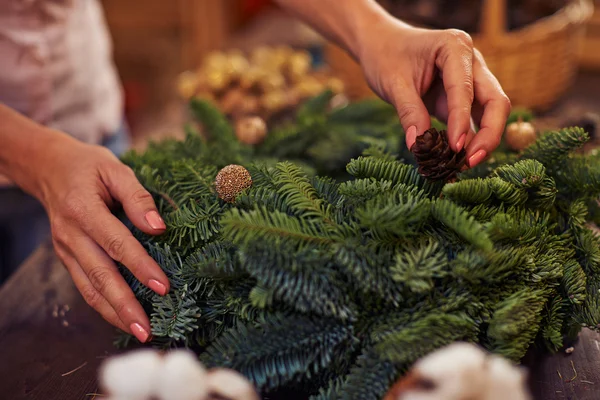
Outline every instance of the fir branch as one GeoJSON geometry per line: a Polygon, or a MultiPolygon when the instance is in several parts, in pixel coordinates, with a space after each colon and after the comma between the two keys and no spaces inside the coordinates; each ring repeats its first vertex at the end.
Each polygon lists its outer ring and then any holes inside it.
{"type": "Polygon", "coordinates": [[[476,323],[465,315],[455,314],[444,314],[433,312],[404,326],[399,327],[398,331],[388,336],[374,347],[379,356],[396,364],[408,367],[418,359],[439,348],[458,340],[475,340],[478,331],[476,323]]]}
{"type": "Polygon", "coordinates": [[[287,203],[300,217],[309,218],[317,218],[328,224],[332,224],[330,211],[325,202],[317,196],[317,192],[308,179],[298,167],[288,162],[278,163],[275,181],[278,187],[278,192],[285,197],[287,203]]]}
{"type": "Polygon", "coordinates": [[[167,232],[165,240],[169,243],[184,248],[193,248],[198,244],[209,240],[219,233],[219,220],[223,211],[225,206],[220,203],[208,200],[201,200],[201,203],[191,200],[172,213],[165,216],[165,222],[167,226],[167,232]]]}
{"type": "Polygon", "coordinates": [[[352,326],[342,325],[330,320],[317,320],[298,316],[293,318],[271,318],[259,328],[242,325],[225,333],[215,340],[200,359],[209,367],[217,366],[235,369],[244,375],[261,391],[266,392],[288,384],[300,381],[307,372],[313,375],[322,373],[334,359],[342,358],[352,353],[357,341],[353,334],[352,326]]]}
{"type": "Polygon", "coordinates": [[[528,199],[528,192],[524,189],[518,188],[514,185],[510,183],[505,181],[498,177],[493,177],[488,180],[488,183],[495,197],[500,201],[506,203],[510,205],[520,205],[525,203],[528,199]]]}
{"type": "Polygon", "coordinates": [[[451,270],[453,275],[460,279],[473,285],[489,284],[500,283],[510,276],[519,272],[519,267],[526,256],[526,249],[522,248],[509,248],[507,249],[501,249],[494,252],[483,252],[475,250],[465,250],[457,254],[456,258],[451,263],[451,270]]]}
{"type": "Polygon", "coordinates": [[[416,187],[423,190],[432,195],[436,195],[441,189],[441,185],[431,183],[421,176],[418,171],[414,166],[400,163],[396,161],[392,162],[371,158],[360,157],[351,161],[347,166],[347,171],[357,178],[373,178],[383,181],[391,181],[393,185],[404,184],[416,187]]]}
{"type": "Polygon", "coordinates": [[[563,345],[563,341],[562,328],[565,315],[564,304],[564,300],[559,296],[554,296],[545,307],[544,312],[543,328],[541,333],[547,348],[551,351],[554,352],[558,351],[563,345]]]}
{"type": "Polygon", "coordinates": [[[198,329],[198,324],[197,322],[200,317],[199,308],[196,304],[196,300],[194,296],[189,293],[186,285],[180,290],[176,290],[172,293],[165,296],[161,296],[155,295],[153,303],[153,310],[151,317],[152,332],[155,337],[163,337],[170,338],[176,341],[182,341],[187,344],[189,334],[198,329]]]}
{"type": "Polygon", "coordinates": [[[253,295],[255,300],[260,301],[252,303],[258,307],[272,306],[274,300],[279,300],[290,308],[307,315],[317,315],[337,318],[341,320],[353,320],[357,313],[349,295],[343,291],[344,282],[332,263],[328,254],[317,249],[309,247],[296,253],[287,246],[279,246],[256,244],[245,249],[244,253],[240,255],[242,267],[258,282],[259,288],[253,295]]]}
{"type": "Polygon", "coordinates": [[[483,250],[490,251],[493,247],[493,243],[489,238],[482,225],[477,222],[466,210],[447,200],[443,199],[439,199],[432,204],[432,213],[433,217],[458,234],[464,239],[473,245],[483,250]]]}
{"type": "Polygon", "coordinates": [[[576,247],[577,251],[578,261],[588,275],[595,275],[600,274],[600,235],[585,226],[574,233],[576,247]]]}
{"type": "Polygon", "coordinates": [[[443,195],[447,198],[461,203],[476,204],[486,203],[492,195],[492,190],[487,180],[479,178],[476,179],[459,181],[455,183],[449,183],[445,185],[442,191],[443,195]]]}
{"type": "Polygon", "coordinates": [[[391,268],[391,276],[393,280],[404,285],[411,291],[417,293],[421,293],[431,291],[434,285],[434,279],[442,278],[447,275],[447,271],[448,261],[444,250],[438,243],[432,240],[425,240],[419,243],[405,245],[396,255],[396,263],[391,268]]]}
{"type": "Polygon", "coordinates": [[[564,273],[562,281],[562,289],[570,301],[574,304],[581,304],[585,301],[586,295],[586,285],[587,281],[585,272],[579,263],[573,259],[569,259],[564,265],[564,273]]]}
{"type": "Polygon", "coordinates": [[[230,240],[239,245],[246,245],[251,242],[267,242],[296,245],[300,248],[309,244],[323,245],[332,243],[332,239],[324,233],[323,227],[317,222],[296,218],[277,211],[271,212],[264,207],[258,206],[254,211],[241,211],[234,208],[225,213],[221,220],[222,234],[230,240]]]}
{"type": "Polygon", "coordinates": [[[533,341],[540,326],[542,318],[541,312],[547,301],[548,297],[548,292],[540,289],[537,290],[527,287],[510,295],[498,304],[490,322],[487,333],[493,344],[494,350],[505,357],[512,360],[519,360],[525,353],[533,341]]]}
{"type": "Polygon", "coordinates": [[[378,98],[374,98],[372,99],[365,99],[364,101],[351,103],[344,107],[333,110],[329,116],[329,122],[336,124],[346,124],[350,125],[362,123],[384,123],[397,118],[397,113],[394,107],[378,98]]]}
{"type": "Polygon", "coordinates": [[[555,131],[547,132],[531,145],[522,152],[522,159],[534,159],[538,161],[548,168],[558,165],[568,156],[568,154],[581,147],[589,140],[589,136],[582,128],[575,127],[571,128],[566,128],[559,131],[555,131]]]}
{"type": "Polygon", "coordinates": [[[518,188],[535,188],[542,184],[543,181],[546,176],[546,170],[543,164],[533,159],[524,159],[512,165],[506,165],[498,167],[494,172],[494,176],[497,176],[503,180],[510,183],[518,188]]]}
{"type": "Polygon", "coordinates": [[[358,358],[354,366],[346,377],[339,383],[328,391],[311,399],[312,400],[379,400],[383,398],[391,385],[400,373],[400,370],[390,361],[380,355],[372,348],[366,348],[358,358]],[[329,396],[324,396],[327,392],[329,396]]]}

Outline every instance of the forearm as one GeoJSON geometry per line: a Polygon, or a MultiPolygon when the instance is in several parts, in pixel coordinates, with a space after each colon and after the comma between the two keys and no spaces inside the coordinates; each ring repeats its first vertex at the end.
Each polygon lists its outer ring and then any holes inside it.
{"type": "Polygon", "coordinates": [[[52,168],[48,165],[44,165],[42,157],[48,154],[52,145],[56,145],[57,139],[70,140],[68,136],[40,125],[0,103],[0,174],[8,178],[27,192],[34,195],[39,195],[35,180],[41,168],[52,168]]]}
{"type": "Polygon", "coordinates": [[[325,37],[343,48],[356,59],[360,59],[361,47],[365,37],[383,21],[393,18],[374,0],[275,0],[278,4],[311,26],[325,37]]]}

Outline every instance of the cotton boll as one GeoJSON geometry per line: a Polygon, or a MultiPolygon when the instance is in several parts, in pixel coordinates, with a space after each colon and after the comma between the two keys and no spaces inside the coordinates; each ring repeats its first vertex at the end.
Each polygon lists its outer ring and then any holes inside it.
{"type": "Polygon", "coordinates": [[[101,367],[99,377],[101,387],[109,394],[111,399],[146,400],[153,397],[156,378],[161,366],[162,359],[159,353],[151,350],[138,350],[121,355],[112,357],[105,361],[101,367]]]}
{"type": "Polygon", "coordinates": [[[220,398],[231,400],[260,400],[253,385],[242,375],[232,370],[224,369],[212,369],[208,375],[208,384],[209,394],[218,396],[220,398]]]}
{"type": "Polygon", "coordinates": [[[455,343],[431,354],[416,362],[410,372],[393,386],[384,400],[466,400],[530,400],[525,383],[525,375],[523,370],[511,364],[503,358],[489,354],[478,347],[467,343],[455,343]]]}
{"type": "Polygon", "coordinates": [[[208,393],[207,382],[207,373],[205,369],[193,353],[183,350],[178,350],[167,354],[165,357],[157,378],[155,396],[160,400],[204,400],[208,393]]]}

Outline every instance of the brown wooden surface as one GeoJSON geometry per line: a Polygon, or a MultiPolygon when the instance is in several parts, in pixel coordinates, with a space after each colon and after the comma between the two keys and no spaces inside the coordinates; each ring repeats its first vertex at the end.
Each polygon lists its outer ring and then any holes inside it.
{"type": "Polygon", "coordinates": [[[87,395],[97,391],[96,376],[97,367],[108,354],[115,352],[112,343],[115,331],[84,302],[74,286],[67,272],[56,259],[49,245],[44,245],[0,288],[0,400],[34,399],[39,400],[66,400],[93,399],[94,395],[87,395]]]}

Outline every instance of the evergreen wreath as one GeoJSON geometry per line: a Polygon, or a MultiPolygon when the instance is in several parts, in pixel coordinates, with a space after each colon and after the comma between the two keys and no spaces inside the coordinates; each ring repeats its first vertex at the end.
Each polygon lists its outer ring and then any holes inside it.
{"type": "MultiPolygon", "coordinates": [[[[143,153],[130,152],[123,158],[154,197],[169,229],[162,237],[144,235],[123,219],[171,280],[171,292],[162,298],[143,286],[123,266],[120,270],[151,317],[154,346],[193,348],[208,367],[227,367],[241,372],[265,395],[284,390],[299,391],[314,399],[381,399],[393,382],[419,358],[458,339],[473,342],[517,362],[532,345],[542,345],[552,352],[561,348],[565,339],[575,337],[582,327],[597,328],[600,321],[600,240],[590,225],[597,217],[600,191],[600,156],[577,153],[589,136],[579,127],[547,132],[520,154],[497,151],[486,163],[458,175],[455,183],[426,180],[418,171],[414,159],[404,145],[404,135],[394,108],[379,100],[367,100],[330,110],[330,91],[302,104],[294,120],[271,129],[264,143],[253,148],[237,142],[231,123],[210,103],[194,98],[189,105],[197,123],[188,125],[186,139],[154,143],[143,153]],[[213,183],[220,169],[233,163],[248,169],[253,183],[230,203],[219,199],[213,183]]],[[[131,337],[122,335],[119,345],[129,345],[131,337]]],[[[439,121],[432,119],[434,129],[446,129],[439,121]]]]}

